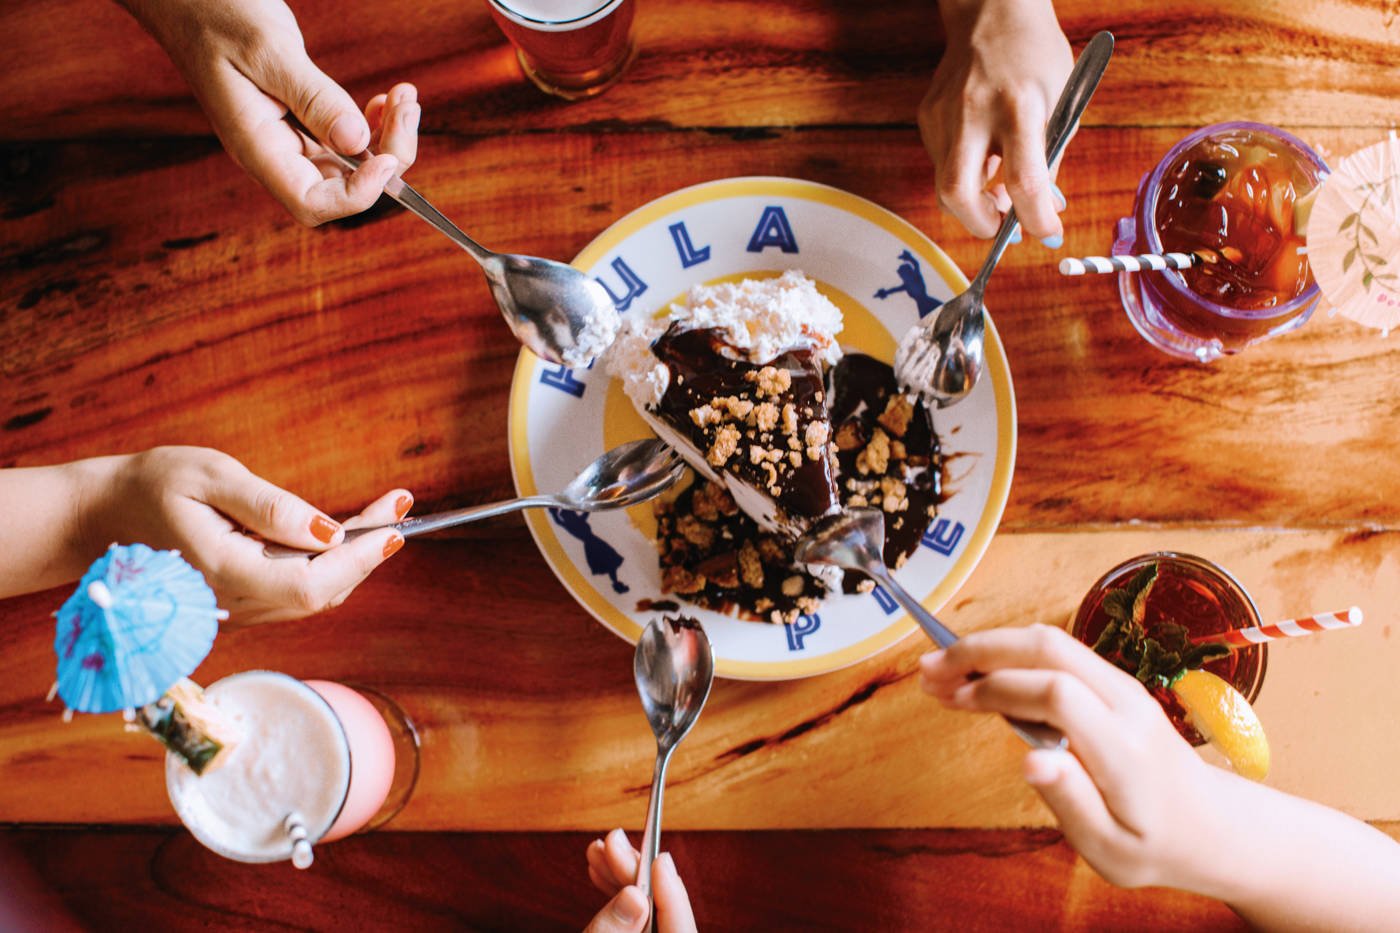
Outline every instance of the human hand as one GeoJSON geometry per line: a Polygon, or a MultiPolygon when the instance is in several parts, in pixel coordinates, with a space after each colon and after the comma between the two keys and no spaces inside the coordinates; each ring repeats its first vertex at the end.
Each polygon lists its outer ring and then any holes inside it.
{"type": "Polygon", "coordinates": [[[947,649],[921,657],[921,687],[949,708],[996,713],[1054,725],[1068,738],[1068,751],[1033,749],[1025,758],[1025,777],[1055,813],[1068,842],[1108,881],[1123,886],[1165,885],[1200,891],[1213,890],[1223,869],[1210,861],[1226,847],[1210,844],[1209,837],[1228,822],[1218,805],[1217,782],[1234,776],[1206,764],[1179,735],[1156,700],[1138,682],[1059,628],[1036,624],[1025,628],[1000,628],[968,635],[947,649]]]}
{"type": "Polygon", "coordinates": [[[393,529],[382,529],[343,543],[344,529],[395,522],[412,507],[412,495],[403,489],[390,490],[349,521],[338,523],[292,494],[254,475],[235,459],[212,449],[193,447],[161,447],[116,460],[110,481],[93,495],[83,531],[90,553],[101,553],[110,542],[139,542],[158,549],[176,549],[204,575],[235,624],[249,624],[301,617],[340,605],[371,571],[401,547],[404,538],[393,529]],[[263,555],[264,539],[319,553],[312,559],[273,559],[263,555]]]}
{"type": "MultiPolygon", "coordinates": [[[[589,877],[595,887],[612,898],[587,926],[584,933],[639,933],[645,929],[649,912],[647,900],[635,883],[640,863],[640,853],[632,847],[621,829],[614,829],[603,839],[593,840],[586,852],[589,877]]],[[[657,912],[656,929],[661,933],[694,933],[697,928],[687,892],[668,853],[662,852],[652,864],[652,892],[657,912]]]]}
{"type": "Polygon", "coordinates": [[[120,0],[159,42],[189,83],[229,155],[308,227],[361,212],[374,204],[392,175],[403,172],[415,161],[420,110],[414,86],[402,83],[370,100],[362,116],[351,97],[309,59],[295,16],[282,0],[120,0]],[[348,173],[319,145],[307,141],[284,117],[291,112],[318,138],[348,156],[372,147],[379,153],[348,173]]]}
{"type": "Polygon", "coordinates": [[[1045,159],[1045,127],[1071,70],[1074,58],[1049,0],[942,0],[940,7],[945,22],[946,48],[917,114],[922,140],[933,162],[939,200],[974,236],[992,237],[1000,223],[1000,215],[1013,205],[1023,229],[1055,249],[1063,243],[1063,228],[1057,213],[1066,206],[1045,159]]]}

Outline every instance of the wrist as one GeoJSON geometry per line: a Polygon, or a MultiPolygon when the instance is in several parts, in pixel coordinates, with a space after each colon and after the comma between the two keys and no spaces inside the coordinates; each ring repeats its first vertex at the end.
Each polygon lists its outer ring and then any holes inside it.
{"type": "Polygon", "coordinates": [[[133,455],[114,455],[75,461],[64,466],[69,497],[68,526],[64,531],[65,550],[74,556],[75,562],[85,564],[95,559],[121,534],[114,517],[123,473],[134,461],[133,455]]]}
{"type": "Polygon", "coordinates": [[[940,0],[939,11],[944,27],[946,43],[950,48],[957,44],[965,44],[973,29],[983,8],[996,0],[940,0]]]}
{"type": "Polygon", "coordinates": [[[170,56],[174,64],[184,72],[184,62],[178,53],[185,47],[195,47],[197,38],[214,18],[211,12],[190,4],[187,0],[116,0],[138,23],[170,56]]]}
{"type": "Polygon", "coordinates": [[[1174,872],[1175,878],[1167,883],[1171,886],[1235,905],[1258,897],[1257,884],[1263,880],[1259,858],[1259,843],[1270,834],[1268,788],[1201,760],[1202,779],[1196,783],[1199,810],[1187,824],[1200,827],[1174,872]]]}
{"type": "Polygon", "coordinates": [[[970,33],[975,25],[984,20],[992,21],[1003,28],[1010,27],[1023,20],[1039,21],[1048,15],[1050,22],[1057,22],[1052,0],[940,0],[939,11],[945,25],[950,34],[965,35],[970,33]]]}

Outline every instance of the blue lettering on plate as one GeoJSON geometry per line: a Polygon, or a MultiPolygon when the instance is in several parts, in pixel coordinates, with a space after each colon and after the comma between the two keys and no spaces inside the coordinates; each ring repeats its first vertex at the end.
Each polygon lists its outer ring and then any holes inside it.
{"type": "Polygon", "coordinates": [[[586,389],[586,384],[575,378],[571,369],[559,364],[552,368],[544,370],[540,376],[540,382],[545,385],[562,391],[577,398],[582,398],[586,389]]]}
{"type": "Polygon", "coordinates": [[[879,606],[887,616],[892,613],[898,608],[896,601],[881,587],[877,585],[872,591],[872,595],[879,606]]]}
{"type": "Polygon", "coordinates": [[[958,544],[964,532],[964,525],[960,522],[950,522],[945,518],[940,518],[932,527],[921,536],[921,544],[945,556],[951,555],[958,544]]]}
{"type": "Polygon", "coordinates": [[[621,257],[612,260],[611,267],[621,280],[624,290],[621,296],[617,295],[602,278],[595,279],[604,287],[619,313],[626,312],[634,299],[646,291],[648,286],[627,264],[621,257]]]}
{"type": "Polygon", "coordinates": [[[590,515],[585,512],[549,508],[548,512],[553,520],[567,533],[583,542],[585,558],[590,573],[595,576],[608,576],[615,593],[622,594],[628,592],[630,588],[619,580],[618,571],[625,561],[619,552],[595,533],[589,525],[590,515]]]}
{"type": "Polygon", "coordinates": [[[819,630],[821,624],[818,614],[800,615],[795,623],[784,623],[789,651],[795,652],[804,650],[805,637],[819,630]]]}
{"type": "Polygon", "coordinates": [[[692,243],[688,231],[684,222],[677,222],[668,227],[670,233],[675,244],[683,268],[689,268],[709,260],[711,253],[711,249],[708,245],[697,250],[692,243]]]}
{"type": "Polygon", "coordinates": [[[896,287],[882,288],[875,292],[874,297],[882,300],[893,294],[903,292],[908,294],[915,302],[919,317],[923,318],[940,306],[942,302],[928,294],[920,263],[912,253],[906,249],[899,254],[900,263],[894,273],[902,284],[896,287]]]}
{"type": "Polygon", "coordinates": [[[747,251],[757,253],[770,246],[777,246],[785,253],[798,253],[799,250],[791,227],[782,206],[767,206],[764,210],[747,246],[747,251]]]}

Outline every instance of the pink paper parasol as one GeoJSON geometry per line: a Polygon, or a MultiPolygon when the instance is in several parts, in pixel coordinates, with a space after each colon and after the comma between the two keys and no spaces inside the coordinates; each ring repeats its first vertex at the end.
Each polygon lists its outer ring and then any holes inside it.
{"type": "Polygon", "coordinates": [[[1393,130],[1387,140],[1344,157],[1320,188],[1307,223],[1308,256],[1317,283],[1335,313],[1387,333],[1400,323],[1400,143],[1393,130]]]}

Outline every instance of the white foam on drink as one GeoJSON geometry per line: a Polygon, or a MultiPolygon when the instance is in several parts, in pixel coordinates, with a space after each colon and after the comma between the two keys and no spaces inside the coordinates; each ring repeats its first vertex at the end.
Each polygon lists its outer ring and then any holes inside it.
{"type": "Polygon", "coordinates": [[[492,4],[506,17],[522,26],[540,31],[559,32],[582,28],[605,18],[616,10],[625,0],[491,0],[492,4]]]}
{"type": "Polygon", "coordinates": [[[205,698],[220,715],[229,717],[243,735],[218,766],[198,777],[174,753],[166,756],[167,793],[182,822],[200,842],[223,856],[246,862],[278,861],[292,857],[293,843],[283,823],[288,813],[298,813],[312,841],[323,835],[336,820],[347,793],[350,777],[349,746],[339,720],[325,701],[306,685],[284,674],[252,670],[227,677],[206,689],[205,698]]]}

